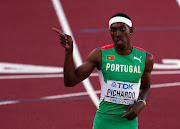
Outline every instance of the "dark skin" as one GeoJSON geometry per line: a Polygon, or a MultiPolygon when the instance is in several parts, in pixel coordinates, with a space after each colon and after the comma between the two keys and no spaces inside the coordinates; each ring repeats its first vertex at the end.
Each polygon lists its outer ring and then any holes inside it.
{"type": "MultiPolygon", "coordinates": [[[[72,56],[73,48],[73,42],[71,36],[67,35],[63,33],[57,29],[53,28],[54,31],[58,33],[60,37],[60,42],[61,44],[65,49],[64,72],[64,82],[65,86],[70,87],[72,87],[79,83],[85,79],[91,74],[95,67],[96,68],[101,71],[102,59],[102,54],[100,49],[98,48],[94,49],[88,56],[84,63],[80,66],[76,68],[75,67],[73,60],[73,54],[72,56]]],[[[119,54],[124,55],[128,55],[130,54],[132,50],[132,46],[131,42],[130,37],[133,32],[133,27],[129,27],[127,24],[121,23],[115,23],[110,26],[110,32],[114,45],[115,51],[119,54]]],[[[153,70],[153,65],[154,61],[153,60],[153,56],[149,53],[147,51],[145,65],[145,69],[141,78],[141,83],[140,90],[139,99],[147,100],[150,92],[151,74],[152,68],[153,70]]],[[[138,102],[131,105],[123,112],[128,114],[123,115],[122,118],[126,118],[128,120],[132,120],[139,115],[139,114],[144,107],[144,106],[143,102],[138,102]]]]}

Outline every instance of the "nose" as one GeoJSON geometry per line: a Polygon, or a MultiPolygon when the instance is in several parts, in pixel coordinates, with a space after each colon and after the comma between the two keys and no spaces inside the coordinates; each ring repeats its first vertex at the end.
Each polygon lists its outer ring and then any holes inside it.
{"type": "Polygon", "coordinates": [[[117,37],[121,36],[121,32],[118,28],[116,32],[116,37],[117,37]]]}

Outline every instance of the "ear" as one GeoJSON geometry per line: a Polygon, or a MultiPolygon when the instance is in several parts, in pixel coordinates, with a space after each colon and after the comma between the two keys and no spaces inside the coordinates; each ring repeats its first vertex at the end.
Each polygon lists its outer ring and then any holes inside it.
{"type": "Polygon", "coordinates": [[[130,27],[129,31],[130,35],[133,33],[134,28],[132,27],[130,27]]]}

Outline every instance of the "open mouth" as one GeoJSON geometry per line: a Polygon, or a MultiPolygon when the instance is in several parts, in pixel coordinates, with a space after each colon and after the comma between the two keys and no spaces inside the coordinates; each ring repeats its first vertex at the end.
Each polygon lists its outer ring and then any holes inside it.
{"type": "Polygon", "coordinates": [[[120,44],[123,43],[123,39],[116,39],[116,41],[115,39],[116,43],[120,44]]]}

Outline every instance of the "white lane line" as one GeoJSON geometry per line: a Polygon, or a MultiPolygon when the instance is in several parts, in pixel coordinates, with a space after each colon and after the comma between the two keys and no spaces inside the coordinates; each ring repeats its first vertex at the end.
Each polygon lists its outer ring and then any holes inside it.
{"type": "Polygon", "coordinates": [[[33,74],[38,73],[38,74],[42,73],[40,74],[45,73],[59,73],[63,72],[63,68],[62,67],[48,66],[33,65],[27,64],[10,63],[4,62],[0,62],[0,73],[5,74],[22,74],[26,73],[25,74],[29,73],[33,74]]]}
{"type": "Polygon", "coordinates": [[[176,0],[179,6],[180,8],[180,0],[176,0]]]}
{"type": "Polygon", "coordinates": [[[0,102],[0,105],[4,105],[13,104],[19,103],[19,101],[2,101],[4,102],[0,102]]]}
{"type": "MultiPolygon", "coordinates": [[[[51,96],[41,97],[44,99],[56,99],[60,98],[73,97],[81,96],[88,95],[88,93],[86,92],[80,92],[76,93],[72,93],[68,94],[58,95],[51,96]]],[[[180,86],[180,82],[173,82],[175,83],[170,83],[156,84],[151,85],[151,88],[156,88],[169,87],[176,86],[180,86]]],[[[98,90],[94,92],[97,94],[101,94],[99,93],[102,91],[98,90]]]]}
{"type": "MultiPolygon", "coordinates": [[[[63,74],[41,74],[37,75],[2,75],[0,76],[0,80],[3,79],[25,79],[40,78],[56,78],[63,77],[63,74]]],[[[180,71],[152,71],[152,75],[167,75],[171,74],[173,75],[180,74],[180,71]]],[[[98,73],[93,73],[89,76],[92,77],[98,76],[98,73]]]]}
{"type": "MultiPolygon", "coordinates": [[[[59,24],[60,23],[64,33],[65,33],[72,36],[74,49],[73,53],[74,61],[77,67],[81,65],[82,64],[82,60],[80,54],[78,50],[78,48],[76,44],[75,40],[70,28],[64,12],[60,1],[58,0],[52,0],[53,5],[55,9],[55,11],[59,20],[59,24]]],[[[99,99],[97,95],[96,95],[94,90],[88,78],[86,79],[82,82],[85,88],[93,102],[98,109],[99,102],[99,99]]]]}
{"type": "MultiPolygon", "coordinates": [[[[85,96],[90,94],[87,92],[79,92],[77,93],[64,94],[60,95],[46,96],[39,99],[47,100],[54,99],[66,98],[71,97],[85,96]]],[[[180,86],[180,82],[174,82],[172,83],[167,83],[159,84],[155,84],[151,85],[151,88],[158,88],[169,87],[176,86],[180,86]]],[[[21,102],[19,101],[13,100],[15,101],[6,101],[0,102],[0,105],[15,104],[21,102]]],[[[96,94],[100,94],[101,91],[100,90],[96,90],[95,92],[96,94]]]]}
{"type": "MultiPolygon", "coordinates": [[[[62,98],[73,97],[84,96],[89,94],[86,92],[79,92],[77,93],[73,93],[67,94],[57,95],[51,96],[43,97],[40,99],[53,99],[62,98]]],[[[100,92],[100,90],[94,92],[97,94],[101,93],[100,92]]]]}
{"type": "Polygon", "coordinates": [[[160,75],[165,74],[163,75],[172,74],[180,74],[180,71],[152,71],[152,75],[160,75]]]}
{"type": "Polygon", "coordinates": [[[157,84],[151,85],[151,88],[156,88],[169,87],[176,86],[180,86],[180,82],[173,82],[175,83],[171,83],[157,84]]]}
{"type": "Polygon", "coordinates": [[[42,78],[56,78],[63,77],[63,74],[45,74],[41,75],[10,75],[0,76],[0,80],[3,79],[29,79],[42,78]]]}

